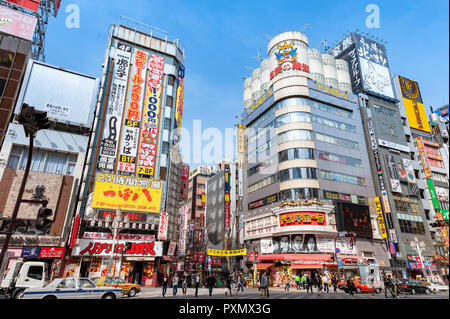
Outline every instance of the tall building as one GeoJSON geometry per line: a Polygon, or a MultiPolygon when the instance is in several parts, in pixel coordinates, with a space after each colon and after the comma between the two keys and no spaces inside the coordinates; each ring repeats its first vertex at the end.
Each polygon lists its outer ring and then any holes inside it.
{"type": "MultiPolygon", "coordinates": [[[[43,204],[22,203],[17,218],[16,229],[9,244],[10,262],[18,257],[33,261],[37,259],[48,262],[52,277],[61,276],[64,249],[69,235],[73,209],[76,203],[89,142],[89,137],[93,121],[98,79],[93,77],[36,61],[30,60],[26,70],[13,115],[19,115],[25,102],[37,110],[46,112],[52,124],[50,129],[39,131],[35,137],[30,171],[23,198],[27,200],[46,200],[48,203],[46,207],[52,210],[52,214],[46,217],[48,224],[44,228],[39,222],[43,217],[39,211],[43,204]]],[[[13,120],[7,127],[7,134],[0,152],[0,161],[5,164],[0,167],[0,214],[4,217],[0,230],[0,243],[3,243],[8,225],[5,219],[12,216],[27,162],[30,140],[25,136],[24,127],[13,120]]]]}
{"type": "MultiPolygon", "coordinates": [[[[377,214],[373,200],[375,194],[359,108],[357,96],[351,93],[351,79],[347,62],[308,46],[308,38],[300,32],[285,32],[274,37],[269,43],[267,49],[268,56],[244,83],[244,112],[241,117],[245,132],[243,179],[244,240],[248,249],[259,254],[257,270],[270,269],[274,284],[279,285],[284,272],[291,274],[302,271],[328,270],[352,275],[368,272],[369,268],[376,270],[388,263],[386,252],[377,222],[377,214]],[[345,237],[344,234],[356,234],[356,237],[345,237]],[[340,250],[341,256],[335,254],[336,248],[340,250]]],[[[247,259],[247,268],[253,268],[252,262],[247,259]]]]}
{"type": "MultiPolygon", "coordinates": [[[[378,208],[379,223],[385,229],[383,235],[388,248],[389,264],[382,268],[385,272],[393,272],[405,278],[419,274],[411,266],[411,258],[418,255],[413,240],[423,241],[425,248],[420,255],[426,258],[423,263],[431,263],[434,252],[428,223],[430,206],[421,174],[414,142],[417,137],[429,137],[429,127],[421,98],[417,93],[412,95],[399,94],[400,81],[391,79],[386,48],[381,44],[355,33],[351,33],[331,51],[333,56],[344,59],[348,62],[351,70],[352,91],[358,95],[361,114],[376,192],[376,204],[378,208]],[[406,110],[404,104],[415,105],[415,111],[406,110]],[[410,122],[414,113],[415,126],[410,122]]],[[[419,270],[420,275],[427,274],[419,270]]],[[[404,86],[409,88],[409,84],[404,86]]]]}
{"type": "Polygon", "coordinates": [[[184,78],[184,49],[179,41],[169,41],[167,32],[123,17],[121,25],[111,25],[107,43],[96,110],[95,124],[81,189],[80,198],[73,223],[73,232],[69,244],[71,259],[66,268],[66,274],[71,271],[85,277],[96,277],[105,273],[115,274],[128,281],[147,286],[157,286],[161,278],[161,273],[167,270],[167,260],[173,256],[173,243],[178,233],[180,182],[180,158],[177,145],[179,137],[176,129],[181,127],[183,108],[184,78]],[[106,251],[94,247],[108,247],[106,251]]]}

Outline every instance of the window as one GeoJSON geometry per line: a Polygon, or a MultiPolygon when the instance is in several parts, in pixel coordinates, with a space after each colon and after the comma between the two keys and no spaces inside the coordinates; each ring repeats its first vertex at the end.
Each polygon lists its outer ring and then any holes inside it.
{"type": "Polygon", "coordinates": [[[167,94],[166,102],[166,106],[171,107],[173,106],[173,97],[168,95],[167,94]]]}
{"type": "Polygon", "coordinates": [[[375,112],[380,113],[387,116],[391,117],[395,117],[397,113],[396,110],[393,110],[382,106],[374,105],[374,108],[375,112]]]}
{"type": "Polygon", "coordinates": [[[292,169],[288,169],[280,171],[280,181],[282,182],[290,180],[303,179],[316,179],[317,175],[316,174],[316,169],[314,168],[290,168],[292,169]]]}
{"type": "Polygon", "coordinates": [[[280,134],[278,137],[278,143],[281,144],[285,142],[299,140],[312,140],[311,131],[305,130],[291,130],[293,131],[288,131],[280,134]]]}
{"type": "Polygon", "coordinates": [[[57,288],[76,288],[76,286],[75,279],[71,278],[69,278],[61,281],[57,288]]]}
{"type": "Polygon", "coordinates": [[[296,201],[300,199],[306,199],[319,198],[318,189],[308,188],[294,188],[296,189],[291,189],[282,191],[281,194],[281,198],[283,201],[288,200],[292,201],[296,201]]]}
{"type": "Polygon", "coordinates": [[[3,67],[10,69],[11,68],[14,57],[14,53],[6,51],[2,49],[0,49],[0,66],[3,67]]]}
{"type": "Polygon", "coordinates": [[[280,163],[286,161],[298,159],[314,159],[314,153],[312,149],[304,148],[297,148],[293,149],[285,150],[279,153],[279,161],[280,163]]]}
{"type": "Polygon", "coordinates": [[[176,76],[170,75],[168,77],[168,85],[173,87],[175,83],[175,77],[176,76]]]}
{"type": "Polygon", "coordinates": [[[165,118],[164,123],[164,129],[169,130],[171,129],[171,120],[167,118],[165,118]]]}
{"type": "Polygon", "coordinates": [[[30,266],[28,272],[27,277],[37,280],[42,280],[43,276],[43,267],[41,266],[30,266]]]}
{"type": "Polygon", "coordinates": [[[160,167],[160,180],[166,180],[167,168],[163,167],[160,167]]]}
{"type": "Polygon", "coordinates": [[[362,167],[362,162],[361,160],[352,158],[341,155],[330,153],[322,151],[318,150],[320,151],[316,151],[318,155],[318,159],[335,162],[346,165],[354,166],[358,167],[362,167]]]}
{"type": "MultiPolygon", "coordinates": [[[[70,154],[53,151],[49,151],[37,149],[34,149],[30,170],[32,171],[63,175],[73,176],[78,155],[70,154]]],[[[12,150],[10,158],[7,167],[16,170],[25,170],[28,156],[28,150],[21,146],[15,145],[12,150]]]]}
{"type": "Polygon", "coordinates": [[[96,287],[90,280],[84,279],[79,279],[80,287],[83,288],[94,288],[96,287]]]}
{"type": "Polygon", "coordinates": [[[357,142],[355,142],[348,140],[339,138],[332,136],[326,135],[321,133],[313,132],[312,137],[317,140],[320,141],[327,143],[333,144],[346,148],[359,150],[359,146],[357,142]]]}
{"type": "Polygon", "coordinates": [[[317,174],[319,178],[341,182],[364,186],[365,184],[365,180],[364,178],[347,175],[328,171],[318,170],[317,169],[317,174]]]}
{"type": "Polygon", "coordinates": [[[167,142],[163,142],[162,144],[162,148],[161,153],[165,154],[169,154],[169,143],[167,142]]]}
{"type": "Polygon", "coordinates": [[[250,193],[262,188],[263,188],[278,181],[278,175],[276,174],[274,174],[248,187],[248,193],[250,193]]]}

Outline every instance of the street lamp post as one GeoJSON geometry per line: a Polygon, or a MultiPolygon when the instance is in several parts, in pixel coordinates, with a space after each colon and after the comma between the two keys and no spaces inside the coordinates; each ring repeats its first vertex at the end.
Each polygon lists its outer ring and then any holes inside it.
{"type": "Polygon", "coordinates": [[[114,265],[114,269],[113,276],[115,276],[116,263],[116,259],[117,255],[116,256],[117,236],[118,232],[121,230],[129,227],[129,220],[128,216],[125,216],[122,222],[122,213],[120,209],[117,209],[115,215],[114,219],[112,220],[112,224],[110,228],[109,225],[110,221],[111,223],[111,215],[107,215],[105,223],[107,228],[111,229],[113,232],[113,239],[112,254],[110,258],[110,263],[108,269],[107,275],[110,276],[112,266],[114,265]]]}
{"type": "Polygon", "coordinates": [[[417,252],[422,263],[422,270],[425,277],[426,279],[428,276],[426,270],[425,262],[424,261],[422,257],[422,252],[425,250],[426,246],[425,242],[423,240],[419,241],[418,238],[419,237],[414,237],[414,240],[411,240],[410,245],[411,246],[413,250],[417,252]]]}

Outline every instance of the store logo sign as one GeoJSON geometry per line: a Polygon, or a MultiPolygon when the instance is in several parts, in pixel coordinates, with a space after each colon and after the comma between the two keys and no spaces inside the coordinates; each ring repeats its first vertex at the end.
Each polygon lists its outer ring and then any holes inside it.
{"type": "Polygon", "coordinates": [[[276,59],[278,63],[278,67],[270,73],[270,78],[271,80],[276,76],[280,74],[285,71],[296,70],[303,71],[309,73],[309,66],[303,63],[297,62],[297,48],[294,48],[294,39],[289,43],[285,40],[282,45],[277,44],[278,50],[275,54],[276,59]]]}

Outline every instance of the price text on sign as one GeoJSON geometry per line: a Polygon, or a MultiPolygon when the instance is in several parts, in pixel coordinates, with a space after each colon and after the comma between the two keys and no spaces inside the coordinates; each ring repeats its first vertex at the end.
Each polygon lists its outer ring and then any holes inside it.
{"type": "Polygon", "coordinates": [[[92,207],[106,209],[119,209],[130,211],[134,211],[159,213],[160,208],[162,185],[162,181],[116,175],[109,174],[97,173],[94,191],[92,207]]]}

